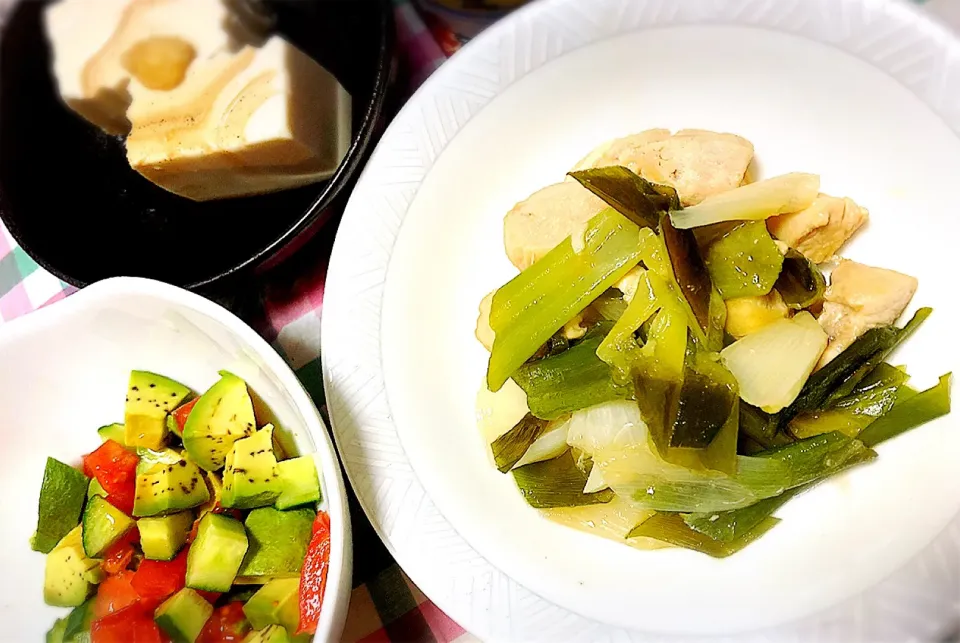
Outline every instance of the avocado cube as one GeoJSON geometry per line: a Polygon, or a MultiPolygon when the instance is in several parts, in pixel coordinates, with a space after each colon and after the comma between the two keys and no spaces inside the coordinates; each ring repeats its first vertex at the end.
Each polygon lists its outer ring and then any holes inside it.
{"type": "Polygon", "coordinates": [[[159,606],[154,615],[154,619],[158,626],[176,643],[194,643],[199,636],[206,622],[212,614],[213,606],[191,588],[183,588],[159,606]]]}
{"type": "Polygon", "coordinates": [[[136,482],[136,492],[134,504],[134,515],[140,517],[171,513],[201,505],[209,499],[209,492],[198,467],[193,463],[180,458],[176,462],[168,464],[162,461],[155,464],[143,473],[138,472],[136,482]]]}
{"type": "Polygon", "coordinates": [[[167,432],[165,420],[168,413],[177,407],[184,397],[190,393],[189,389],[176,381],[154,373],[134,370],[130,375],[126,399],[124,422],[125,427],[124,442],[126,446],[139,446],[156,449],[161,448],[167,432]]]}
{"type": "Polygon", "coordinates": [[[316,515],[313,510],[304,508],[285,511],[280,511],[272,507],[254,509],[249,513],[244,523],[250,540],[250,545],[239,572],[236,582],[242,584],[262,584],[278,578],[294,578],[299,576],[303,561],[312,533],[312,526],[316,515]]]}
{"type": "Polygon", "coordinates": [[[32,544],[33,550],[48,554],[79,522],[88,486],[88,480],[85,475],[76,469],[53,458],[47,457],[40,494],[37,527],[32,544]]]}
{"type": "Polygon", "coordinates": [[[194,520],[193,513],[189,511],[183,511],[166,516],[141,518],[137,522],[140,535],[140,544],[144,554],[147,559],[167,561],[173,559],[185,543],[194,520]]]}
{"type": "Polygon", "coordinates": [[[227,456],[236,440],[249,436],[254,433],[256,421],[252,401],[245,382],[241,378],[222,370],[220,380],[201,396],[187,418],[182,435],[182,441],[192,460],[205,470],[215,471],[223,467],[227,456]]]}
{"type": "Polygon", "coordinates": [[[294,633],[299,625],[299,578],[274,579],[263,586],[243,605],[243,611],[253,628],[259,630],[273,624],[277,624],[294,633]]]}
{"type": "Polygon", "coordinates": [[[82,542],[85,553],[92,558],[99,558],[103,552],[115,543],[134,526],[135,522],[123,512],[115,507],[101,496],[93,496],[88,502],[83,514],[82,527],[82,542]]]}
{"type": "Polygon", "coordinates": [[[243,524],[236,520],[219,514],[208,513],[199,522],[197,536],[190,548],[187,558],[186,587],[215,592],[226,592],[231,588],[248,548],[248,540],[243,524]]]}
{"type": "Polygon", "coordinates": [[[269,424],[250,437],[237,440],[227,458],[223,475],[223,488],[222,503],[224,507],[243,509],[250,509],[272,505],[280,495],[281,484],[277,461],[273,449],[273,427],[269,424]]]}
{"type": "Polygon", "coordinates": [[[244,641],[244,643],[293,643],[288,633],[282,626],[276,625],[270,625],[259,631],[251,633],[244,641]]]}
{"type": "Polygon", "coordinates": [[[82,527],[78,525],[67,534],[46,557],[44,584],[44,600],[49,605],[61,607],[75,607],[81,605],[91,593],[94,585],[102,580],[103,576],[98,561],[86,556],[82,542],[82,527]]]}
{"type": "Polygon", "coordinates": [[[313,456],[303,456],[282,461],[278,465],[280,479],[281,493],[275,504],[276,509],[285,510],[294,507],[318,502],[321,497],[321,493],[318,475],[313,456]]]}

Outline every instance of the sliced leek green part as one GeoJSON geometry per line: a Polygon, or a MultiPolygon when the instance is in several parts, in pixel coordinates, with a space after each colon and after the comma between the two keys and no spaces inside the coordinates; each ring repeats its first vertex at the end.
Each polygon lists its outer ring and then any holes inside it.
{"type": "Polygon", "coordinates": [[[680,204],[674,189],[659,185],[657,190],[652,184],[625,167],[619,166],[611,166],[572,172],[568,174],[639,227],[658,228],[661,213],[668,211],[674,203],[680,204]],[[673,191],[672,199],[666,190],[673,191]]]}
{"type": "Polygon", "coordinates": [[[767,517],[752,528],[730,542],[724,542],[715,540],[704,534],[694,530],[685,523],[683,517],[677,514],[659,513],[640,524],[628,533],[628,538],[644,537],[656,539],[674,546],[703,553],[715,558],[725,558],[740,551],[755,541],[779,523],[779,519],[767,517]]]}
{"type": "Polygon", "coordinates": [[[513,477],[525,500],[533,507],[541,509],[578,506],[607,503],[615,496],[609,489],[587,494],[582,493],[589,475],[578,467],[571,451],[567,450],[563,455],[556,458],[523,466],[512,470],[513,477]]]}
{"type": "Polygon", "coordinates": [[[741,222],[713,240],[705,249],[704,261],[712,282],[724,300],[745,297],[762,296],[769,293],[780,276],[784,258],[769,233],[763,221],[741,222]]]}
{"type": "Polygon", "coordinates": [[[788,306],[797,310],[809,308],[822,300],[826,289],[826,279],[816,264],[809,260],[801,253],[791,248],[787,252],[783,259],[782,268],[774,286],[788,306]]]}
{"type": "Polygon", "coordinates": [[[490,445],[498,469],[503,473],[508,472],[523,456],[534,442],[538,439],[545,429],[548,422],[528,413],[514,427],[498,438],[490,445]]]}
{"type": "Polygon", "coordinates": [[[873,422],[860,435],[860,439],[870,448],[919,426],[949,413],[951,409],[951,398],[950,393],[952,373],[941,376],[937,385],[897,402],[890,411],[873,422]]]}

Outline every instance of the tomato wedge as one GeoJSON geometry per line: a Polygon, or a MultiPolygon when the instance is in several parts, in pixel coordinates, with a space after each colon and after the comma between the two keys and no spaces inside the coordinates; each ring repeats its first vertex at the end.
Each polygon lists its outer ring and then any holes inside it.
{"type": "Polygon", "coordinates": [[[189,547],[185,547],[175,558],[169,561],[143,560],[131,580],[131,585],[135,592],[143,599],[157,599],[162,601],[184,587],[187,565],[187,555],[189,547]]]}
{"type": "Polygon", "coordinates": [[[161,631],[154,621],[152,611],[146,611],[135,605],[92,621],[90,628],[90,643],[169,643],[170,639],[161,631]]]}
{"type": "Polygon", "coordinates": [[[314,634],[317,628],[325,589],[329,564],[331,540],[329,516],[321,510],[317,515],[313,527],[313,532],[302,567],[299,591],[299,603],[300,621],[296,634],[314,634]]]}
{"type": "Polygon", "coordinates": [[[241,642],[252,629],[243,611],[243,602],[234,601],[215,609],[205,625],[196,643],[230,643],[241,642]]]}
{"type": "Polygon", "coordinates": [[[83,457],[83,468],[86,475],[91,478],[96,478],[107,493],[107,500],[117,508],[129,514],[132,513],[135,494],[137,456],[113,440],[107,440],[98,449],[83,457]]]}
{"type": "Polygon", "coordinates": [[[140,597],[134,589],[131,582],[135,572],[122,571],[117,574],[106,578],[99,586],[93,608],[94,617],[98,619],[114,613],[122,611],[136,604],[140,597]]]}
{"type": "Polygon", "coordinates": [[[171,414],[176,422],[181,434],[185,426],[189,414],[196,404],[199,398],[195,398],[195,399],[175,409],[171,414]]]}
{"type": "Polygon", "coordinates": [[[109,575],[115,575],[127,569],[135,552],[133,544],[139,541],[139,533],[136,527],[133,527],[117,542],[113,545],[105,552],[101,565],[102,570],[109,575]]]}

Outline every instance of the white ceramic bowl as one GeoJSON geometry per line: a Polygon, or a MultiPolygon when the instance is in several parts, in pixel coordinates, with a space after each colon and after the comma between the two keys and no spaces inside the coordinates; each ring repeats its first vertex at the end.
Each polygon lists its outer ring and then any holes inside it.
{"type": "Polygon", "coordinates": [[[473,333],[479,299],[517,274],[504,255],[502,217],[517,201],[558,180],[584,155],[604,140],[656,127],[709,129],[741,134],[755,143],[761,178],[793,171],[820,173],[824,192],[851,196],[871,210],[871,223],[842,252],[851,259],[916,275],[921,283],[913,304],[936,308],[930,320],[892,359],[908,365],[916,386],[925,388],[960,362],[955,326],[960,311],[953,263],[960,226],[952,211],[960,168],[960,47],[954,36],[905,3],[889,0],[543,0],[526,6],[480,35],[429,78],[389,127],[355,189],[339,230],[327,281],[321,341],[328,406],[343,461],[368,516],[411,579],[457,622],[487,641],[661,641],[677,637],[724,635],[750,640],[904,641],[933,639],[960,616],[960,433],[956,413],[881,446],[878,460],[803,495],[780,510],[783,523],[738,555],[719,561],[685,550],[639,551],[550,523],[525,504],[509,477],[496,472],[476,426],[474,401],[489,357],[473,333]]]}
{"type": "Polygon", "coordinates": [[[325,427],[311,399],[289,367],[266,342],[238,318],[216,304],[184,290],[146,279],[115,278],[93,284],[59,303],[0,326],[0,451],[4,465],[0,469],[0,488],[7,490],[0,504],[0,566],[4,571],[4,582],[0,586],[0,614],[5,640],[38,641],[66,610],[45,606],[42,597],[44,555],[30,550],[28,541],[36,526],[38,497],[46,457],[50,456],[72,464],[100,444],[95,428],[123,418],[123,397],[130,369],[144,369],[167,375],[201,392],[218,379],[218,370],[227,369],[245,379],[252,390],[265,402],[301,453],[315,453],[323,491],[322,508],[330,514],[332,531],[330,568],[316,641],[337,641],[342,630],[351,589],[352,555],[351,529],[340,468],[325,427]]]}

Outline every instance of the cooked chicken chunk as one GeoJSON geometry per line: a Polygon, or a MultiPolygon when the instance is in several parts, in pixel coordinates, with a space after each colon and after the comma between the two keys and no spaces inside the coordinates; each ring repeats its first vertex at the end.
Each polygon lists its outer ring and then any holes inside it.
{"type": "Polygon", "coordinates": [[[666,130],[656,128],[603,144],[578,163],[576,170],[615,165],[625,166],[649,181],[674,186],[684,205],[693,205],[710,196],[733,189],[741,185],[754,154],[753,145],[744,138],[731,134],[697,130],[682,130],[672,135],[666,130]]]}
{"type": "Polygon", "coordinates": [[[818,368],[829,362],[869,329],[894,323],[901,315],[911,300],[918,286],[917,280],[913,277],[890,270],[868,266],[844,259],[832,273],[830,286],[826,289],[825,300],[819,321],[829,338],[829,343],[818,364],[818,368]]]}
{"type": "Polygon", "coordinates": [[[867,221],[869,214],[867,209],[860,206],[851,199],[820,194],[816,200],[806,209],[798,212],[773,217],[768,220],[768,228],[774,236],[800,252],[816,264],[829,260],[851,236],[867,221]]]}
{"type": "Polygon", "coordinates": [[[508,259],[520,270],[526,269],[576,231],[583,230],[587,221],[607,207],[606,203],[578,183],[572,181],[555,184],[542,189],[518,204],[504,218],[504,243],[508,259]]]}

